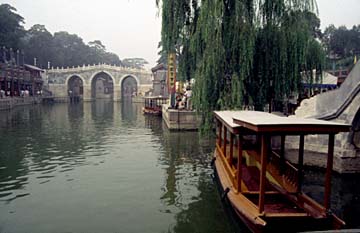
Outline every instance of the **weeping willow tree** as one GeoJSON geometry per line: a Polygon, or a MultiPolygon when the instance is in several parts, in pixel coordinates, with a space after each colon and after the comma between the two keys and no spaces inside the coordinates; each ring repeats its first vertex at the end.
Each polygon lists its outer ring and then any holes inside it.
{"type": "Polygon", "coordinates": [[[316,78],[311,71],[314,69],[321,70],[324,59],[321,46],[312,35],[310,22],[308,20],[308,13],[316,13],[316,0],[310,0],[157,0],[156,3],[161,10],[162,16],[162,36],[163,52],[176,52],[179,57],[179,75],[181,79],[196,78],[193,95],[195,108],[203,115],[203,130],[212,126],[212,111],[222,109],[240,109],[245,104],[252,104],[256,110],[262,110],[269,99],[281,101],[292,93],[300,91],[302,78],[301,73],[309,74],[308,79],[312,80],[316,78]]]}

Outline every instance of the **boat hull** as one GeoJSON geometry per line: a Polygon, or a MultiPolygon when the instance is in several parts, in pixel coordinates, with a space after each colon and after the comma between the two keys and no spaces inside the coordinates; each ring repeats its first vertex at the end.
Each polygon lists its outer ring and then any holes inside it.
{"type": "Polygon", "coordinates": [[[146,108],[143,108],[143,114],[147,115],[151,115],[160,116],[162,112],[159,110],[150,109],[146,108]]]}
{"type": "Polygon", "coordinates": [[[252,232],[260,233],[265,232],[291,232],[308,231],[325,230],[338,229],[343,226],[335,220],[336,217],[331,214],[326,217],[319,218],[315,218],[310,215],[301,217],[296,217],[295,215],[287,217],[267,217],[266,214],[254,214],[254,211],[249,210],[254,207],[246,208],[249,207],[246,203],[242,202],[240,197],[245,198],[241,193],[237,193],[233,186],[230,183],[222,163],[221,159],[216,159],[216,152],[215,155],[215,161],[213,166],[215,178],[222,199],[228,203],[228,204],[233,210],[236,215],[248,228],[252,232]],[[225,193],[227,188],[229,191],[225,193]]]}

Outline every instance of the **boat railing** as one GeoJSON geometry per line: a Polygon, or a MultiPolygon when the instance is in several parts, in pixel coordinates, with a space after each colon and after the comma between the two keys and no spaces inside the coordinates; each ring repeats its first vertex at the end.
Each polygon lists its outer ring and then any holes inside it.
{"type": "Polygon", "coordinates": [[[331,184],[331,176],[334,151],[335,134],[339,132],[347,132],[350,128],[349,124],[331,123],[310,119],[297,119],[276,117],[267,113],[238,111],[221,111],[215,113],[217,125],[216,130],[216,145],[214,165],[224,192],[229,189],[227,196],[232,205],[240,215],[256,226],[262,225],[256,219],[269,221],[276,225],[280,219],[289,219],[299,221],[317,221],[322,224],[332,224],[332,228],[337,229],[344,226],[344,222],[331,213],[330,206],[331,184]],[[327,159],[323,197],[323,205],[306,195],[302,186],[304,179],[304,151],[305,135],[320,134],[329,136],[327,159]],[[287,135],[299,137],[298,161],[292,164],[285,156],[285,140],[287,135]],[[281,137],[280,148],[275,147],[274,139],[281,137]]]}
{"type": "Polygon", "coordinates": [[[239,151],[239,149],[233,147],[237,144],[234,143],[235,135],[230,132],[229,133],[229,140],[228,137],[228,128],[223,124],[219,121],[218,120],[218,125],[217,130],[218,128],[216,144],[217,152],[222,160],[226,170],[230,177],[232,184],[237,190],[241,190],[241,179],[239,179],[239,174],[241,174],[241,172],[238,168],[234,163],[237,159],[235,161],[235,157],[239,158],[243,158],[237,153],[236,156],[234,152],[240,152],[239,151]]]}
{"type": "MultiPolygon", "coordinates": [[[[257,175],[251,178],[257,181],[266,187],[271,186],[276,186],[284,193],[289,194],[293,194],[299,198],[303,195],[301,186],[303,178],[302,169],[303,161],[300,161],[296,166],[292,164],[284,158],[284,153],[285,135],[281,135],[281,148],[280,152],[271,149],[271,138],[276,135],[263,136],[254,134],[258,141],[261,137],[261,141],[253,144],[253,146],[258,146],[266,142],[267,146],[261,146],[262,150],[266,149],[268,152],[263,152],[258,148],[249,148],[245,147],[246,141],[243,137],[250,134],[247,130],[244,134],[240,129],[237,130],[217,118],[218,127],[217,128],[216,151],[223,163],[226,171],[233,187],[240,193],[246,194],[252,191],[258,192],[261,188],[255,187],[256,190],[249,190],[246,186],[243,179],[243,169],[238,169],[242,167],[248,167],[250,172],[257,170],[257,175]],[[261,153],[269,154],[266,164],[266,167],[262,167],[261,153]],[[267,174],[263,176],[260,174],[262,170],[267,174]]],[[[304,209],[309,208],[317,203],[309,197],[301,199],[304,203],[304,209]]],[[[315,208],[319,211],[324,213],[329,206],[328,193],[325,193],[323,209],[315,208]]],[[[303,159],[304,135],[300,135],[300,159],[303,159]]],[[[264,203],[259,194],[259,204],[257,207],[260,213],[264,211],[264,203]]]]}
{"type": "Polygon", "coordinates": [[[153,97],[149,98],[145,98],[145,107],[150,108],[161,108],[162,105],[167,103],[167,99],[163,97],[157,97],[159,98],[153,97]]]}
{"type": "MultiPolygon", "coordinates": [[[[236,173],[237,171],[232,166],[229,162],[229,158],[228,156],[224,154],[224,147],[219,147],[221,146],[217,145],[217,151],[220,157],[225,165],[225,168],[228,173],[230,176],[232,180],[233,185],[235,186],[236,184],[236,173]]],[[[226,149],[225,150],[226,152],[226,149]]]]}

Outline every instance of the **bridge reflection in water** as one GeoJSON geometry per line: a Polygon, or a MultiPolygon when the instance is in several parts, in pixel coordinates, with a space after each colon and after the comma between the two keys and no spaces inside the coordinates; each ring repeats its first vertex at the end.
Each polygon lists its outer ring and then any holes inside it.
{"type": "MultiPolygon", "coordinates": [[[[209,165],[213,151],[213,139],[201,140],[196,132],[168,132],[159,118],[141,115],[142,105],[124,101],[122,103],[105,100],[88,103],[72,104],[63,104],[17,108],[9,112],[0,112],[0,232],[169,232],[243,232],[232,224],[223,209],[217,192],[211,177],[212,171],[209,165]]],[[[332,205],[347,222],[349,227],[360,227],[356,220],[360,209],[360,191],[356,182],[359,176],[335,176],[332,205]]],[[[307,185],[304,189],[316,198],[323,182],[321,172],[313,171],[306,177],[307,185]]]]}
{"type": "Polygon", "coordinates": [[[0,232],[190,232],[227,232],[232,231],[224,213],[210,175],[212,172],[208,165],[211,159],[212,147],[208,142],[201,144],[196,132],[171,134],[162,128],[161,120],[157,118],[145,118],[142,114],[142,104],[122,103],[105,100],[96,102],[73,104],[58,104],[51,106],[36,106],[32,108],[17,108],[10,112],[0,112],[0,232]]]}

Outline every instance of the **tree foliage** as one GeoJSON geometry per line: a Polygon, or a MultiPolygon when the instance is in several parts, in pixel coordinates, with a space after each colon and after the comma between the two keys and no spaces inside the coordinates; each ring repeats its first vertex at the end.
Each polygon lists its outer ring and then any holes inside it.
{"type": "Polygon", "coordinates": [[[24,35],[25,31],[23,25],[21,25],[25,22],[23,17],[16,13],[16,9],[8,4],[1,4],[0,7],[0,46],[4,46],[9,48],[13,48],[15,50],[20,48],[20,38],[24,35]]]}
{"type": "Polygon", "coordinates": [[[22,43],[26,54],[26,62],[32,64],[35,57],[37,60],[37,65],[43,68],[47,68],[49,61],[51,66],[60,67],[82,66],[84,64],[94,64],[103,63],[121,65],[122,63],[117,55],[106,51],[106,47],[98,40],[92,41],[87,44],[78,35],[69,33],[65,31],[56,32],[53,36],[43,25],[35,25],[27,31],[22,43]]]}
{"type": "Polygon", "coordinates": [[[347,29],[344,25],[337,28],[333,25],[329,25],[324,31],[322,40],[327,50],[328,57],[334,59],[338,60],[338,63],[344,66],[350,65],[353,61],[355,55],[360,55],[360,25],[355,26],[351,29],[347,29]]]}
{"type": "Polygon", "coordinates": [[[53,37],[51,33],[46,29],[44,25],[35,24],[27,31],[25,36],[22,40],[23,47],[26,52],[26,63],[33,64],[33,59],[36,58],[39,65],[45,68],[48,61],[52,61],[54,56],[49,48],[53,48],[53,37]]]}
{"type": "Polygon", "coordinates": [[[261,111],[270,98],[281,101],[295,91],[299,91],[301,84],[301,72],[317,68],[321,69],[323,61],[321,45],[314,38],[318,34],[319,23],[316,13],[316,0],[198,0],[158,0],[157,5],[162,9],[162,40],[163,50],[167,52],[176,51],[179,55],[179,76],[186,79],[195,78],[194,97],[195,108],[203,115],[204,128],[211,125],[211,111],[219,109],[238,109],[249,102],[261,111]],[[311,56],[314,51],[317,56],[311,56]]]}
{"type": "MultiPolygon", "coordinates": [[[[124,65],[116,54],[111,52],[107,51],[105,45],[99,40],[90,41],[87,45],[79,35],[69,33],[65,31],[56,32],[53,34],[48,31],[44,25],[37,24],[32,26],[28,31],[23,28],[24,18],[16,13],[16,9],[8,4],[0,4],[0,45],[15,50],[19,49],[24,50],[26,63],[30,64],[34,64],[34,58],[36,58],[38,67],[48,68],[48,61],[54,67],[82,66],[84,64],[95,64],[102,63],[118,65],[124,65]]],[[[131,67],[141,68],[148,62],[141,58],[135,58],[125,64],[131,67]]]]}
{"type": "Polygon", "coordinates": [[[145,59],[141,58],[124,58],[122,61],[122,62],[124,65],[125,66],[133,68],[142,69],[144,68],[147,63],[148,65],[148,63],[145,59]]]}

